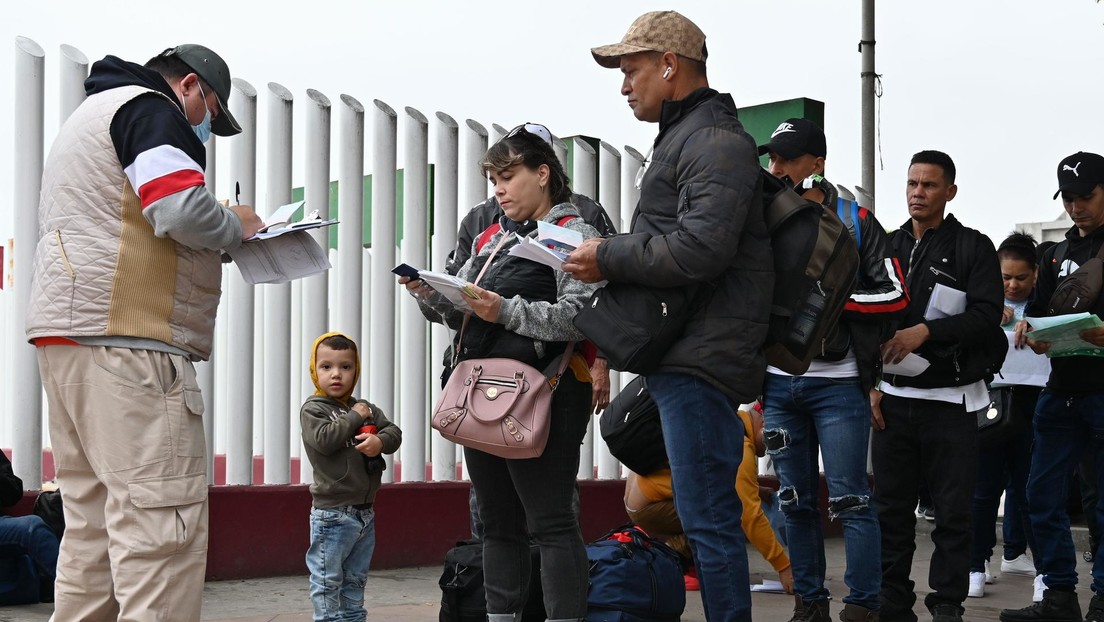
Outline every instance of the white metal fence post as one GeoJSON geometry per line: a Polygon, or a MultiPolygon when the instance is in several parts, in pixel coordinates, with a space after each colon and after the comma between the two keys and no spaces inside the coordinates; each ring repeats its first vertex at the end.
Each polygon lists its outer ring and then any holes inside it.
{"type": "MultiPolygon", "coordinates": [[[[591,197],[598,200],[615,224],[619,224],[621,208],[621,156],[613,146],[602,140],[598,154],[599,175],[598,196],[591,197]]],[[[620,477],[621,469],[619,462],[611,453],[604,439],[600,434],[594,434],[598,466],[598,477],[602,479],[611,479],[620,477]]],[[[610,370],[610,393],[611,399],[619,393],[621,386],[621,373],[610,370]]],[[[623,230],[618,226],[618,231],[623,230]]]]}
{"type": "MultiPolygon", "coordinates": [[[[582,194],[592,198],[596,198],[596,168],[597,160],[595,150],[585,141],[577,137],[573,141],[573,165],[569,175],[572,181],[572,188],[575,193],[582,194]]],[[[595,464],[594,417],[588,412],[588,422],[587,431],[583,439],[578,475],[580,479],[593,479],[595,475],[595,464]]]]}
{"type": "MultiPolygon", "coordinates": [[[[229,329],[226,350],[220,354],[220,359],[227,368],[227,411],[219,415],[227,417],[226,483],[232,485],[247,485],[252,483],[252,448],[254,367],[252,359],[254,350],[254,287],[246,282],[238,270],[230,270],[229,275],[229,329]]],[[[256,89],[246,81],[234,77],[232,83],[236,94],[230,101],[232,113],[243,129],[242,133],[234,138],[231,156],[231,179],[242,203],[256,207],[256,89]]]]}
{"type": "MultiPolygon", "coordinates": [[[[402,482],[424,481],[426,476],[427,385],[428,379],[427,366],[428,324],[419,311],[416,301],[411,296],[403,295],[400,299],[399,331],[402,336],[402,346],[399,350],[400,376],[400,407],[397,414],[407,440],[401,447],[402,482]]],[[[408,106],[404,125],[403,208],[403,231],[400,249],[403,262],[418,268],[426,266],[428,259],[428,207],[427,200],[428,178],[428,121],[423,114],[408,106]]]]}
{"type": "MultiPolygon", "coordinates": [[[[294,410],[289,392],[282,389],[290,384],[291,354],[290,330],[291,322],[291,287],[289,283],[266,285],[263,311],[264,357],[263,363],[266,390],[262,397],[264,424],[264,484],[288,484],[291,480],[290,475],[291,431],[294,410]]],[[[267,145],[265,215],[291,201],[293,154],[293,95],[286,87],[271,81],[268,85],[267,145]]]]}
{"type": "MultiPolygon", "coordinates": [[[[395,265],[396,249],[396,215],[397,113],[381,100],[374,100],[372,148],[372,185],[371,296],[372,318],[370,337],[370,374],[368,388],[370,399],[381,408],[389,418],[396,419],[394,392],[395,378],[395,335],[396,321],[395,304],[397,288],[391,270],[395,265]]],[[[385,482],[393,481],[393,456],[388,454],[385,458],[389,466],[382,476],[385,482]]]]}
{"type": "Polygon", "coordinates": [[[19,417],[11,417],[13,444],[12,460],[14,472],[30,490],[42,488],[42,423],[43,401],[36,349],[26,341],[25,318],[29,299],[33,257],[38,239],[38,216],[44,158],[45,53],[38,44],[26,37],[15,37],[15,119],[14,146],[13,197],[14,242],[13,275],[8,293],[10,297],[8,335],[7,413],[26,413],[19,417]]]}
{"type": "MultiPolygon", "coordinates": [[[[444,113],[438,111],[435,135],[436,163],[434,171],[433,232],[432,256],[429,265],[435,270],[443,270],[449,254],[456,247],[458,183],[459,134],[456,120],[444,113]]],[[[433,324],[431,328],[431,346],[429,352],[429,407],[435,405],[440,392],[439,379],[444,369],[442,355],[449,344],[450,329],[441,324],[433,324]]],[[[432,449],[432,480],[454,480],[456,476],[456,455],[455,444],[430,431],[428,435],[432,449]]]]}

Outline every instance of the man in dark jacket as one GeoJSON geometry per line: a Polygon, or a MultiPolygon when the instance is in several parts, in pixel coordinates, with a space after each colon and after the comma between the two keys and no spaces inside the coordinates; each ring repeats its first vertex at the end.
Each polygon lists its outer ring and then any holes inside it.
{"type": "Polygon", "coordinates": [[[647,376],[648,386],[659,407],[678,512],[690,541],[707,617],[711,621],[751,620],[748,570],[739,499],[731,492],[742,456],[730,449],[742,445],[745,430],[736,413],[738,404],[753,401],[761,389],[765,367],[764,349],[773,283],[773,262],[762,210],[761,184],[754,142],[739,123],[732,97],[708,88],[705,36],[695,24],[675,11],[650,12],[636,19],[620,43],[591,49],[594,57],[602,67],[620,68],[624,76],[621,91],[638,120],[660,124],[649,165],[643,177],[631,233],[610,238],[589,240],[567,258],[564,268],[586,282],[632,283],[709,292],[687,319],[683,333],[662,358],[656,371],[647,376]]]}
{"type": "Polygon", "coordinates": [[[860,249],[859,280],[845,307],[831,349],[815,359],[806,373],[796,377],[769,366],[764,391],[765,440],[780,480],[780,504],[786,516],[786,532],[794,574],[795,620],[806,622],[830,622],[829,597],[822,565],[824,546],[818,498],[820,480],[816,456],[821,453],[828,485],[829,517],[842,521],[846,548],[846,583],[849,589],[840,618],[843,622],[864,621],[878,613],[881,571],[879,564],[880,539],[877,517],[870,503],[870,491],[866,469],[871,420],[868,396],[880,367],[879,346],[909,303],[899,262],[893,255],[888,236],[872,212],[849,201],[839,202],[839,191],[822,176],[827,149],[823,130],[809,119],[792,118],[782,122],[759,152],[769,155],[769,171],[777,177],[788,179],[803,196],[834,212],[840,211],[860,249]]]}
{"type": "MultiPolygon", "coordinates": [[[[1044,575],[1045,589],[1042,602],[1023,609],[1001,611],[1001,622],[1077,621],[1083,619],[1075,590],[1077,582],[1076,559],[1065,495],[1073,472],[1085,451],[1095,451],[1097,489],[1104,487],[1104,453],[1098,450],[1104,434],[1104,391],[1100,380],[1104,377],[1104,358],[1093,356],[1057,356],[1051,359],[1051,373],[1035,409],[1032,455],[1027,491],[1037,573],[1044,575]]],[[[1029,317],[1051,316],[1049,302],[1058,285],[1097,254],[1104,245],[1104,156],[1080,151],[1060,161],[1058,168],[1059,192],[1065,209],[1074,223],[1061,242],[1045,251],[1041,259],[1035,297],[1025,313],[1029,317]]],[[[1091,588],[1094,594],[1084,620],[1104,622],[1104,550],[1097,550],[1094,557],[1091,588]]],[[[1027,338],[1028,325],[1025,320],[1016,327],[1016,345],[1029,345],[1037,354],[1050,351],[1052,343],[1027,338]]],[[[1086,346],[1104,347],[1104,326],[1079,333],[1086,346]]],[[[1099,318],[1104,318],[1104,296],[1100,296],[1088,310],[1099,318]]],[[[1104,507],[1096,504],[1097,520],[1104,520],[1104,507]]]]}
{"type": "Polygon", "coordinates": [[[954,163],[946,153],[923,150],[913,156],[909,167],[906,194],[910,219],[890,236],[894,255],[904,268],[910,301],[899,329],[882,347],[883,379],[871,396],[874,427],[872,457],[875,486],[874,505],[878,513],[882,539],[882,621],[916,621],[912,608],[916,598],[910,574],[915,543],[915,515],[921,481],[929,489],[935,509],[936,529],[931,535],[936,548],[930,564],[929,585],[933,591],[924,599],[936,622],[960,622],[967,593],[970,569],[971,509],[976,477],[977,425],[973,412],[989,406],[985,369],[994,367],[991,340],[995,335],[1002,356],[1008,343],[1000,328],[1003,306],[1003,284],[998,259],[991,239],[944,213],[957,191],[954,163]],[[904,360],[930,364],[920,374],[895,366],[904,360]]]}
{"type": "MultiPolygon", "coordinates": [[[[56,573],[59,545],[59,539],[42,518],[36,515],[12,516],[0,514],[0,549],[4,549],[0,564],[7,565],[15,562],[8,556],[13,553],[30,556],[40,577],[42,600],[52,600],[54,578],[56,573]]],[[[24,492],[22,480],[14,474],[11,463],[6,455],[0,450],[0,508],[8,508],[22,499],[24,492]]]]}

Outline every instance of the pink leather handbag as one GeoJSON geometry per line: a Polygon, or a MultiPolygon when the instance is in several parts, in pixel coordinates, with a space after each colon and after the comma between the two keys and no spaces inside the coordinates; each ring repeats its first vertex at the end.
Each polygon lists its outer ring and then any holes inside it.
{"type": "Polygon", "coordinates": [[[456,365],[437,403],[431,424],[447,440],[500,457],[514,459],[539,457],[543,452],[549,435],[552,395],[571,355],[572,341],[565,350],[558,374],[549,379],[530,365],[512,359],[494,358],[465,360],[456,365]]]}
{"type": "MultiPolygon", "coordinates": [[[[574,341],[566,345],[557,374],[550,378],[529,365],[513,359],[503,358],[470,359],[456,363],[437,403],[431,421],[431,426],[447,440],[503,458],[513,459],[536,458],[543,453],[549,434],[552,396],[572,354],[574,341]]],[[[477,283],[509,236],[504,234],[476,279],[477,283]]],[[[470,315],[465,318],[458,342],[461,341],[470,315]]]]}

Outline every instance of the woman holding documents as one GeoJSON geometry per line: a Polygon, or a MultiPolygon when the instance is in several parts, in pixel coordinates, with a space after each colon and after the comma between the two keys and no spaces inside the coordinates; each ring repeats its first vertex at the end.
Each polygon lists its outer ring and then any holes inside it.
{"type": "MultiPolygon", "coordinates": [[[[551,266],[559,263],[552,255],[538,261],[538,255],[511,252],[537,240],[559,240],[566,244],[598,235],[569,202],[568,178],[550,145],[526,126],[519,126],[488,150],[481,164],[506,215],[476,238],[470,258],[458,272],[465,305],[453,300],[424,281],[400,278],[430,321],[441,322],[458,332],[454,346],[458,360],[495,357],[516,359],[540,370],[557,366],[567,342],[584,338],[571,323],[576,311],[596,289],[551,266]],[[477,276],[494,254],[482,277],[477,276]],[[471,313],[465,325],[466,306],[471,313]]],[[[524,605],[530,572],[530,537],[541,547],[541,579],[548,620],[576,620],[585,616],[589,565],[572,501],[579,466],[581,442],[588,423],[591,389],[587,363],[575,353],[553,396],[550,434],[545,450],[539,458],[510,460],[465,447],[465,462],[478,498],[479,514],[485,525],[484,570],[488,621],[511,621],[524,605]]]]}
{"type": "MultiPolygon", "coordinates": [[[[1010,348],[1003,367],[991,384],[994,414],[1008,419],[979,430],[979,447],[977,477],[972,511],[973,537],[971,552],[971,569],[968,597],[984,597],[985,583],[992,583],[989,560],[996,542],[995,530],[997,511],[1001,496],[1008,489],[1002,526],[1004,546],[1000,574],[1035,576],[1035,566],[1025,553],[1032,542],[1026,496],[1026,486],[1031,456],[1032,418],[1038,397],[1049,370],[1048,360],[1026,349],[1017,350],[1010,348]]],[[[997,248],[1004,288],[1004,308],[1001,326],[1013,336],[1016,322],[1022,320],[1035,287],[1038,263],[1035,239],[1028,234],[1016,232],[1007,237],[997,248]]]]}

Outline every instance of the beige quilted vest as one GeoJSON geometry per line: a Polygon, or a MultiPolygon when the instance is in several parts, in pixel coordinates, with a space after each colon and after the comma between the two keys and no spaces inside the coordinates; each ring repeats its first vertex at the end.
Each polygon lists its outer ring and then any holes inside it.
{"type": "Polygon", "coordinates": [[[28,340],[43,337],[79,337],[120,336],[154,339],[172,345],[204,360],[210,357],[216,311],[221,293],[221,263],[218,251],[191,249],[168,238],[158,238],[142,213],[140,200],[123,171],[109,133],[114,114],[129,100],[146,93],[164,94],[139,86],[126,86],[92,95],[75,111],[60,130],[44,167],[39,212],[39,230],[26,323],[28,340]]]}

